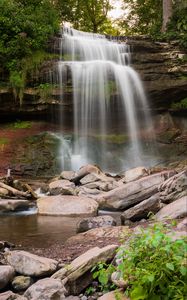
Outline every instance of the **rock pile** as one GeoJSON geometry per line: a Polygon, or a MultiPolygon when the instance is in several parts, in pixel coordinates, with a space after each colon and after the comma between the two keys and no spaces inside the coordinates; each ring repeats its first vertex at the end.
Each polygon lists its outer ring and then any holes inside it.
{"type": "MultiPolygon", "coordinates": [[[[73,243],[77,245],[88,239],[94,240],[99,237],[107,239],[111,238],[112,236],[119,237],[122,232],[127,232],[131,234],[138,232],[138,226],[131,228],[127,226],[116,226],[115,220],[110,216],[97,216],[98,209],[105,209],[116,210],[120,212],[122,225],[128,225],[135,221],[139,221],[143,219],[148,219],[150,214],[154,214],[155,221],[163,221],[168,219],[179,219],[187,216],[187,169],[179,170],[160,170],[157,172],[141,167],[136,168],[115,176],[103,173],[98,167],[90,165],[81,168],[77,173],[65,171],[58,177],[52,180],[45,189],[47,195],[38,199],[37,202],[38,214],[50,215],[73,216],[82,216],[82,220],[77,225],[77,232],[83,232],[71,238],[66,243],[73,243]]],[[[113,244],[102,247],[95,247],[76,258],[68,265],[63,265],[56,260],[35,255],[25,251],[15,250],[9,250],[3,251],[5,247],[5,243],[0,243],[0,247],[4,258],[1,262],[0,269],[0,300],[14,299],[23,300],[87,299],[79,296],[93,280],[90,270],[99,262],[104,262],[111,261],[115,255],[115,251],[118,246],[113,244]]],[[[0,182],[3,189],[5,189],[3,198],[0,199],[0,209],[7,197],[11,197],[6,207],[7,210],[16,209],[16,202],[21,201],[22,205],[30,199],[36,198],[35,194],[27,185],[27,190],[16,189],[14,185],[8,185],[4,182],[0,182]],[[18,193],[21,199],[15,199],[15,188],[17,198],[18,193]]],[[[98,299],[115,299],[115,293],[111,293],[107,295],[98,295],[98,299]]],[[[183,229],[186,225],[186,218],[178,226],[179,230],[183,229]]],[[[112,282],[116,281],[115,275],[112,282]]],[[[182,231],[177,233],[181,237],[181,233],[182,231]]],[[[119,289],[122,283],[119,283],[119,289]]]]}
{"type": "Polygon", "coordinates": [[[102,248],[96,247],[89,250],[82,255],[78,257],[69,264],[62,267],[54,260],[38,256],[25,251],[19,251],[17,250],[5,252],[4,256],[7,265],[0,265],[0,290],[2,291],[5,289],[12,288],[14,292],[21,293],[19,294],[13,293],[11,290],[0,293],[0,299],[3,300],[13,299],[24,300],[28,299],[32,300],[73,299],[68,295],[79,295],[92,281],[92,277],[90,271],[94,265],[100,262],[106,262],[111,261],[115,254],[115,250],[117,249],[117,245],[110,245],[102,248]]]}
{"type": "MultiPolygon", "coordinates": [[[[157,172],[149,170],[144,167],[138,167],[127,171],[119,175],[114,176],[103,173],[97,166],[88,165],[81,168],[77,173],[70,171],[62,172],[60,176],[54,179],[49,185],[49,189],[48,196],[42,198],[37,201],[38,211],[39,214],[54,215],[77,216],[96,216],[98,209],[121,211],[121,216],[122,224],[129,223],[129,221],[138,221],[144,218],[148,218],[150,213],[155,214],[159,212],[159,219],[161,218],[162,208],[166,212],[168,206],[168,214],[164,213],[164,218],[172,216],[170,208],[175,210],[175,204],[168,205],[174,201],[183,202],[182,211],[175,213],[175,218],[179,218],[187,214],[187,169],[181,171],[173,169],[171,170],[165,170],[157,172]]],[[[95,227],[116,225],[113,222],[101,221],[83,220],[82,223],[87,224],[87,230],[95,227]],[[96,226],[96,221],[99,223],[96,226]]],[[[77,231],[85,231],[82,228],[77,231]]],[[[79,224],[78,227],[83,226],[79,224]]]]}

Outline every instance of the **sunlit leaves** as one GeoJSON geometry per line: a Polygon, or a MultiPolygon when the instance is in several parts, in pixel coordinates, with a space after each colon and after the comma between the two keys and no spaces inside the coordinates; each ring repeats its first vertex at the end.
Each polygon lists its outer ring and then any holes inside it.
{"type": "MultiPolygon", "coordinates": [[[[131,237],[118,249],[117,256],[118,265],[115,267],[115,271],[119,272],[124,280],[128,282],[128,286],[125,293],[132,300],[178,300],[186,300],[187,288],[186,284],[187,280],[187,241],[185,237],[177,240],[172,240],[170,230],[168,227],[161,224],[157,224],[143,230],[139,233],[131,237]]],[[[100,265],[99,274],[104,271],[100,265]]],[[[107,270],[105,265],[105,274],[107,274],[107,270]]],[[[100,279],[104,282],[104,277],[100,279]]]]}

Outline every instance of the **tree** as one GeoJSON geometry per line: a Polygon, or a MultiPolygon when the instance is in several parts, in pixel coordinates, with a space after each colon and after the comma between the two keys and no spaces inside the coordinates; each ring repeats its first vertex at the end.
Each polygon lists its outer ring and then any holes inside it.
{"type": "Polygon", "coordinates": [[[162,0],[124,0],[123,3],[124,14],[123,18],[119,20],[119,25],[121,28],[123,32],[123,34],[139,34],[154,35],[154,34],[159,32],[160,30],[161,25],[162,21],[162,0]]]}
{"type": "Polygon", "coordinates": [[[85,9],[85,14],[87,19],[88,17],[88,21],[87,23],[89,28],[95,33],[97,33],[102,26],[107,20],[107,16],[108,12],[111,8],[109,1],[110,0],[86,0],[88,1],[83,1],[83,5],[85,9]]]}
{"type": "Polygon", "coordinates": [[[167,28],[167,26],[172,16],[173,7],[172,0],[163,0],[162,6],[163,4],[162,23],[162,30],[160,31],[165,32],[166,32],[167,28]]]}
{"type": "Polygon", "coordinates": [[[106,32],[108,27],[111,31],[111,23],[107,16],[110,9],[112,8],[109,0],[58,0],[58,5],[61,15],[63,21],[67,21],[72,23],[73,27],[80,30],[88,31],[98,33],[98,32],[102,33],[104,27],[106,32]]]}
{"type": "Polygon", "coordinates": [[[19,69],[16,63],[27,56],[32,55],[33,52],[39,50],[44,49],[49,36],[53,35],[57,31],[59,27],[59,20],[58,15],[53,5],[50,0],[41,1],[39,0],[33,0],[29,1],[23,0],[0,0],[0,9],[1,13],[0,18],[0,34],[1,38],[0,45],[0,61],[2,64],[2,66],[8,69],[12,68],[15,62],[15,70],[19,69]]]}
{"type": "Polygon", "coordinates": [[[41,0],[0,0],[0,37],[1,35],[0,44],[0,64],[4,73],[9,76],[9,82],[13,89],[16,99],[18,96],[20,103],[22,102],[23,92],[27,77],[28,72],[30,72],[47,57],[45,55],[45,50],[49,37],[53,35],[59,28],[59,23],[60,25],[58,14],[51,0],[39,1],[41,0]]]}

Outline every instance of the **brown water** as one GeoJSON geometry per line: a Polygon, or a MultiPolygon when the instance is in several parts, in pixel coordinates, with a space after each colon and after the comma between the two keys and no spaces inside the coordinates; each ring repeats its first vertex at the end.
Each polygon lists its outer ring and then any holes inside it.
{"type": "Polygon", "coordinates": [[[0,215],[0,240],[5,240],[15,244],[20,245],[24,247],[31,246],[35,248],[46,248],[53,244],[58,242],[63,243],[71,236],[75,235],[76,231],[76,224],[81,218],[60,217],[48,216],[39,216],[35,214],[25,215],[17,215],[0,215]]]}
{"type": "MultiPolygon", "coordinates": [[[[83,218],[81,217],[71,217],[49,216],[45,216],[37,215],[34,210],[28,211],[3,215],[5,214],[0,214],[0,240],[4,240],[13,243],[17,246],[37,248],[47,248],[54,244],[62,244],[70,237],[76,234],[76,226],[78,222],[83,218]]],[[[99,211],[99,215],[110,215],[116,220],[118,225],[120,225],[120,212],[99,211]]]]}

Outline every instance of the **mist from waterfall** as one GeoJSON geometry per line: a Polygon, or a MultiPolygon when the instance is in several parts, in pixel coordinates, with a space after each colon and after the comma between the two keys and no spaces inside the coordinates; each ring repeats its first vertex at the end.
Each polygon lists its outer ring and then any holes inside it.
{"type": "Polygon", "coordinates": [[[124,149],[121,161],[121,164],[127,164],[134,166],[142,164],[143,150],[140,135],[142,128],[149,133],[152,127],[147,102],[141,82],[137,73],[130,65],[130,52],[129,46],[125,43],[118,43],[113,41],[109,41],[105,36],[97,34],[82,32],[65,26],[62,33],[61,46],[61,59],[58,66],[60,86],[62,91],[62,102],[64,89],[69,83],[72,87],[73,93],[74,134],[74,140],[71,153],[71,169],[77,169],[82,165],[88,163],[95,163],[100,165],[104,170],[108,170],[108,165],[113,158],[108,145],[111,136],[116,137],[123,134],[124,140],[124,149]],[[93,145],[93,139],[97,139],[97,146],[95,151],[93,145]],[[123,126],[117,124],[123,122],[123,126]]]}

